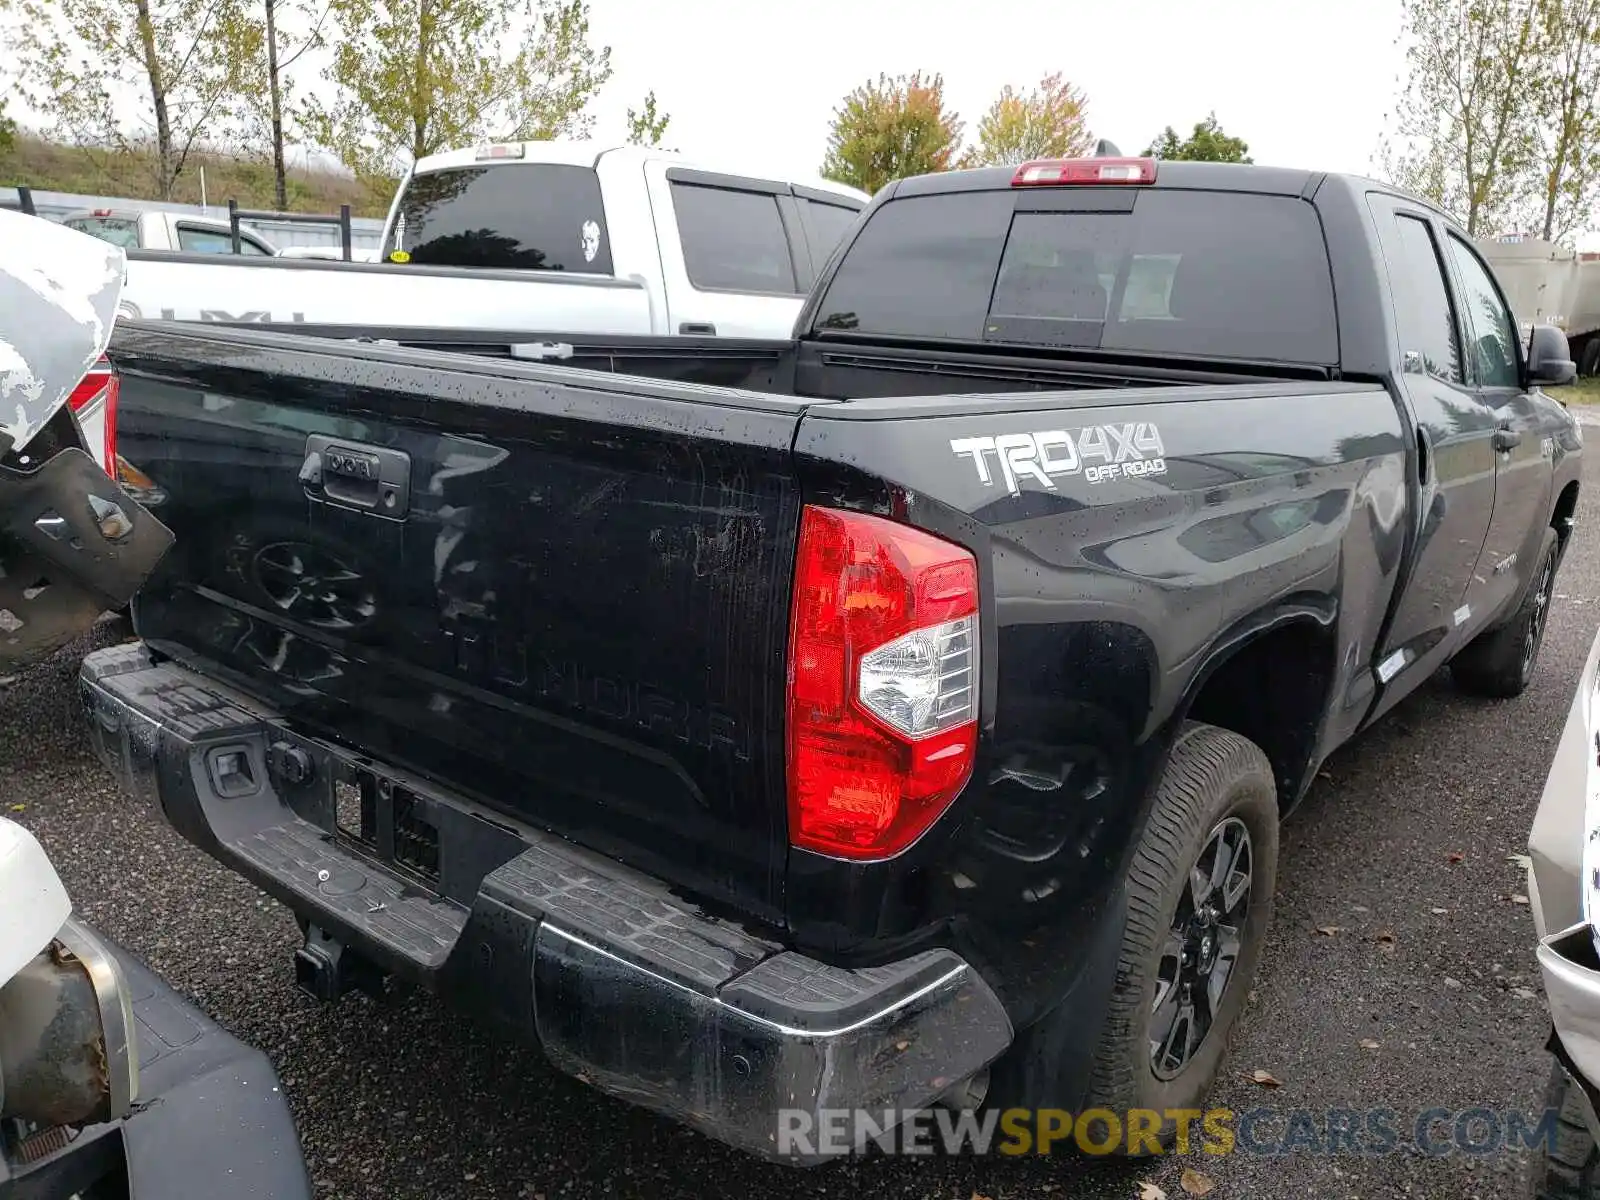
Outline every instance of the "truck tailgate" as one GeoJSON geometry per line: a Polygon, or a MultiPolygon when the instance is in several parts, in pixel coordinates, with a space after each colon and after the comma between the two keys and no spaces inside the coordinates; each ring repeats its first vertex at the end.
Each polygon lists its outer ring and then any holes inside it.
{"type": "Polygon", "coordinates": [[[196,332],[133,322],[120,327],[110,354],[122,378],[119,439],[123,456],[151,478],[159,516],[177,533],[177,546],[135,603],[136,628],[151,646],[263,696],[307,731],[428,777],[513,820],[548,829],[764,920],[780,921],[786,848],[783,729],[785,637],[800,499],[788,453],[803,401],[617,377],[586,383],[569,371],[377,347],[327,346],[273,334],[196,332]]]}

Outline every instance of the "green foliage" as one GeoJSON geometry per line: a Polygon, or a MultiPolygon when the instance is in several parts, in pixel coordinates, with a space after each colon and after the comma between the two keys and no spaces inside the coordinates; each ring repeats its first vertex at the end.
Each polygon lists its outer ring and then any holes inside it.
{"type": "MultiPolygon", "coordinates": [[[[20,130],[10,150],[0,150],[0,187],[23,183],[39,190],[197,204],[201,201],[199,171],[204,166],[209,202],[223,205],[230,196],[247,208],[268,209],[275,207],[274,180],[270,163],[258,157],[245,159],[198,150],[191,153],[186,171],[177,179],[170,197],[159,196],[152,185],[156,175],[154,145],[133,145],[122,151],[110,152],[94,147],[70,146],[50,142],[20,130]]],[[[351,203],[356,216],[383,217],[393,192],[368,197],[354,178],[333,172],[290,169],[287,174],[287,210],[324,213],[336,212],[340,204],[351,203]]]]}
{"type": "Polygon", "coordinates": [[[1182,139],[1171,125],[1144,151],[1145,155],[1168,160],[1245,163],[1254,161],[1248,156],[1249,145],[1242,139],[1225,135],[1213,111],[1203,121],[1195,123],[1191,136],[1182,139]]]}
{"type": "Polygon", "coordinates": [[[638,145],[659,146],[670,120],[670,115],[658,112],[656,99],[653,90],[646,95],[642,109],[637,112],[630,107],[627,111],[628,143],[638,145]]]}
{"type": "Polygon", "coordinates": [[[876,82],[869,81],[852,91],[834,112],[822,172],[824,176],[872,194],[891,180],[950,169],[961,141],[962,121],[944,107],[942,75],[925,80],[919,72],[892,78],[881,74],[876,82]]]}
{"type": "Polygon", "coordinates": [[[1428,198],[1456,214],[1474,236],[1484,236],[1505,226],[1524,195],[1536,156],[1541,35],[1535,0],[1402,0],[1402,39],[1406,45],[1408,77],[1392,119],[1394,141],[1382,149],[1383,169],[1394,182],[1428,198]]]}
{"type": "Polygon", "coordinates": [[[1534,116],[1531,184],[1522,222],[1550,241],[1564,239],[1591,226],[1600,185],[1600,0],[1540,0],[1537,6],[1537,66],[1531,77],[1534,116]]]}
{"type": "Polygon", "coordinates": [[[611,76],[610,49],[593,50],[588,41],[588,12],[585,0],[330,0],[339,35],[325,76],[336,92],[327,104],[313,97],[303,106],[303,118],[314,140],[337,155],[360,178],[376,188],[416,158],[480,141],[584,136],[593,125],[584,108],[611,76]]]}
{"type": "Polygon", "coordinates": [[[1065,82],[1060,72],[1047,75],[1037,88],[1023,96],[1007,85],[979,122],[977,145],[968,151],[961,160],[962,167],[1013,164],[1041,158],[1064,158],[1085,156],[1093,151],[1094,141],[1087,126],[1086,113],[1087,101],[1082,91],[1065,82]]]}
{"type": "Polygon", "coordinates": [[[16,145],[17,129],[16,123],[5,115],[6,102],[4,98],[0,98],[0,156],[12,151],[16,145]]]}
{"type": "Polygon", "coordinates": [[[147,139],[154,143],[152,188],[159,198],[170,198],[192,152],[204,142],[218,143],[238,119],[248,64],[259,54],[259,27],[246,19],[242,0],[0,0],[0,13],[11,18],[12,53],[20,88],[34,110],[50,115],[53,132],[75,144],[94,147],[106,154],[122,154],[147,139]]]}

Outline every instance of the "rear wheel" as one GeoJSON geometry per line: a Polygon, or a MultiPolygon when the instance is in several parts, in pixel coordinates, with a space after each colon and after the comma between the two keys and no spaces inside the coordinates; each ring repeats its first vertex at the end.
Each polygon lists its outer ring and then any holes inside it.
{"type": "Polygon", "coordinates": [[[1525,1195],[1531,1200],[1600,1200],[1600,1153],[1584,1119],[1581,1096],[1558,1062],[1553,1068],[1545,1099],[1547,1106],[1559,1110],[1555,1142],[1530,1158],[1525,1195]]]}
{"type": "MultiPolygon", "coordinates": [[[[1243,1007],[1270,918],[1278,849],[1278,809],[1273,771],[1263,752],[1242,735],[1193,721],[1185,725],[1173,749],[1127,880],[1128,914],[1108,1012],[1093,1059],[1087,1107],[1105,1107],[1121,1115],[1133,1108],[1161,1111],[1197,1107],[1213,1082],[1232,1027],[1243,1007]]],[[[1068,1017],[1054,1012],[1023,1033],[996,1075],[1013,1082],[1049,1078],[1048,1070],[1029,1069],[1028,1056],[1047,1054],[1083,1035],[1080,1029],[1057,1028],[1068,1017]]],[[[1012,1102],[1034,1108],[1063,1104],[1064,1097],[1029,1093],[1042,1088],[996,1087],[1012,1102]]],[[[1161,1130],[1163,1142],[1169,1144],[1176,1125],[1161,1130]]]]}
{"type": "Polygon", "coordinates": [[[1481,634],[1456,654],[1451,664],[1453,678],[1463,690],[1474,695],[1496,698],[1510,698],[1521,694],[1531,681],[1544,634],[1551,603],[1559,555],[1558,541],[1554,529],[1545,532],[1534,579],[1515,616],[1507,624],[1481,634]]]}

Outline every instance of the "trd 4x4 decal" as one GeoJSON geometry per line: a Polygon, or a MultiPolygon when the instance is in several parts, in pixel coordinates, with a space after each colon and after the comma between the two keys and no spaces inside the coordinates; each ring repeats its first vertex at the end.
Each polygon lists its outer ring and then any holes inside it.
{"type": "Polygon", "coordinates": [[[1054,490],[1057,478],[1082,475],[1086,482],[1095,483],[1108,479],[1165,474],[1164,447],[1158,427],[1150,421],[1083,427],[1074,433],[1065,429],[954,439],[949,443],[956,456],[970,457],[984,486],[994,485],[996,470],[1010,494],[1019,495],[1021,483],[1027,479],[1054,490]]]}

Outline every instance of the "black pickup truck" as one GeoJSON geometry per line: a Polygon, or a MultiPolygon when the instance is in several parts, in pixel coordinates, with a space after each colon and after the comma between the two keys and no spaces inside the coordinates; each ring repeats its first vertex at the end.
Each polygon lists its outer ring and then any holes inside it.
{"type": "Polygon", "coordinates": [[[1425,203],[1363,178],[1266,168],[1097,158],[904,179],[878,195],[820,275],[790,343],[372,330],[366,342],[288,331],[129,323],[113,339],[122,452],[178,543],[134,604],[141,642],[92,654],[81,672],[92,732],[108,763],[186,837],[294,909],[307,935],[295,961],[303,984],[325,998],[393,976],[428,986],[540,1043],[558,1067],[751,1151],[775,1156],[778,1110],[988,1105],[1171,1110],[1199,1106],[1248,988],[1272,907],[1279,824],[1330,754],[1445,664],[1471,693],[1513,697],[1529,683],[1579,490],[1580,427],[1539,389],[1574,376],[1559,330],[1519,336],[1495,278],[1455,223],[1425,203]]]}

